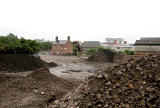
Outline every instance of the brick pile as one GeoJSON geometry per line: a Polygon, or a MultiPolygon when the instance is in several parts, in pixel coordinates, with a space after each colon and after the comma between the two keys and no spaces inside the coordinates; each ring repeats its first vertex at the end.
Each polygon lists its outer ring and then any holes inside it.
{"type": "Polygon", "coordinates": [[[142,59],[136,60],[132,59],[127,61],[126,63],[112,67],[104,69],[98,72],[94,75],[90,77],[78,88],[73,92],[67,95],[63,98],[54,102],[53,108],[156,108],[160,107],[160,55],[149,55],[145,57],[140,58],[142,59]]]}

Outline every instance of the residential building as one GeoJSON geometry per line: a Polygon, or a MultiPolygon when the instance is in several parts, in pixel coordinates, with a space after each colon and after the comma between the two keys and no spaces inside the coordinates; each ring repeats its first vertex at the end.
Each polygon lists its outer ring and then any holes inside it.
{"type": "Polygon", "coordinates": [[[57,35],[56,38],[54,42],[52,42],[52,45],[51,54],[58,55],[69,55],[75,53],[73,51],[74,45],[70,40],[70,36],[67,37],[67,40],[59,40],[57,35]]]}

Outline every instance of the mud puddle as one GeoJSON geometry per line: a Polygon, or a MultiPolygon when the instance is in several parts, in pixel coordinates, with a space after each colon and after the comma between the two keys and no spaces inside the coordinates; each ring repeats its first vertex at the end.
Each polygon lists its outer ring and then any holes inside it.
{"type": "Polygon", "coordinates": [[[61,64],[58,66],[54,68],[50,68],[50,72],[55,75],[59,77],[66,78],[72,78],[76,79],[83,80],[87,77],[94,74],[95,72],[99,70],[99,67],[94,66],[92,65],[88,65],[80,63],[76,64],[70,63],[66,63],[68,64],[61,64]]]}

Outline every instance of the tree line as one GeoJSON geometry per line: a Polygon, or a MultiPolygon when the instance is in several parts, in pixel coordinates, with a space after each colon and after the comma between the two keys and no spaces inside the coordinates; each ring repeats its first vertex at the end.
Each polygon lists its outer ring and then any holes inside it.
{"type": "Polygon", "coordinates": [[[6,36],[0,36],[0,54],[35,54],[42,50],[50,50],[51,48],[52,43],[50,42],[38,42],[34,40],[28,39],[24,39],[22,36],[20,39],[15,35],[11,33],[10,33],[6,36]]]}

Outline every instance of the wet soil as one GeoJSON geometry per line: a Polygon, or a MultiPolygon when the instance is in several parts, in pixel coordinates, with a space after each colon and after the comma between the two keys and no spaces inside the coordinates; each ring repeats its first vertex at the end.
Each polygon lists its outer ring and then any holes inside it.
{"type": "Polygon", "coordinates": [[[53,61],[58,64],[58,65],[59,66],[48,69],[42,69],[34,71],[16,72],[9,73],[5,72],[1,72],[0,75],[0,107],[5,108],[18,108],[16,107],[25,108],[43,108],[47,107],[56,100],[61,98],[66,94],[76,88],[80,84],[85,80],[84,79],[92,74],[93,74],[101,67],[96,64],[88,64],[83,62],[79,60],[79,58],[72,56],[62,56],[44,55],[46,56],[41,55],[40,58],[46,62],[53,62],[53,61]]]}
{"type": "Polygon", "coordinates": [[[55,75],[59,77],[66,78],[66,79],[70,78],[77,79],[83,81],[85,80],[85,78],[90,76],[91,75],[92,75],[99,70],[104,69],[102,68],[107,67],[115,65],[115,63],[106,63],[102,62],[96,63],[87,62],[87,58],[82,58],[75,56],[61,56],[53,55],[55,56],[51,55],[41,55],[41,59],[47,62],[52,62],[54,61],[57,65],[58,63],[58,66],[54,68],[50,68],[50,72],[55,75]]]}
{"type": "Polygon", "coordinates": [[[93,63],[86,61],[86,58],[81,58],[74,56],[66,56],[44,55],[40,55],[40,58],[46,62],[54,62],[59,65],[58,66],[53,68],[45,69],[34,71],[19,72],[13,73],[6,73],[0,72],[0,107],[3,108],[43,108],[47,107],[55,101],[60,99],[66,95],[68,93],[73,94],[72,90],[73,90],[79,86],[85,79],[91,75],[95,74],[95,72],[104,68],[105,67],[109,67],[114,65],[116,64],[109,63],[105,63],[101,62],[97,63],[93,63]]]}

